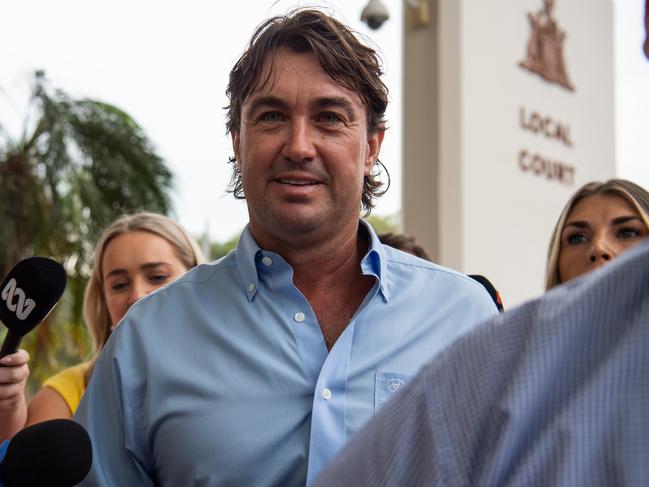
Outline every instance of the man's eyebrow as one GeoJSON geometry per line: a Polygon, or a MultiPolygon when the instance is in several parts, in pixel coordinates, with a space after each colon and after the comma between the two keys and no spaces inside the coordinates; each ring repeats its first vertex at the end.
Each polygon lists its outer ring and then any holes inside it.
{"type": "Polygon", "coordinates": [[[331,108],[340,108],[344,110],[349,118],[353,119],[355,114],[354,111],[354,106],[352,102],[348,99],[344,97],[321,97],[317,98],[315,104],[318,108],[322,109],[331,108]]]}
{"type": "Polygon", "coordinates": [[[274,108],[282,110],[288,110],[288,104],[280,98],[273,96],[268,95],[264,96],[260,96],[253,99],[250,104],[247,111],[250,113],[254,113],[262,108],[274,108]]]}
{"type": "MultiPolygon", "coordinates": [[[[355,116],[353,103],[348,99],[344,97],[330,96],[316,98],[313,104],[317,109],[340,108],[344,110],[347,116],[352,120],[355,116]]],[[[247,111],[250,113],[254,113],[261,109],[273,108],[285,111],[289,111],[289,106],[287,102],[275,96],[269,95],[255,97],[251,102],[247,111]]]]}

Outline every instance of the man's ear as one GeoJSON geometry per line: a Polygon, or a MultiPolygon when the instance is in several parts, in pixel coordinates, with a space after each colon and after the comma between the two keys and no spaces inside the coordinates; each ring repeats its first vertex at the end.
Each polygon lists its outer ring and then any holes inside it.
{"type": "Polygon", "coordinates": [[[232,146],[234,154],[235,160],[238,162],[240,159],[239,155],[240,139],[239,134],[237,130],[231,130],[230,133],[232,142],[232,146]]]}
{"type": "Polygon", "coordinates": [[[364,164],[364,172],[365,176],[369,176],[373,166],[375,162],[379,159],[380,151],[384,137],[385,131],[386,130],[382,129],[368,135],[368,150],[364,164]]]}

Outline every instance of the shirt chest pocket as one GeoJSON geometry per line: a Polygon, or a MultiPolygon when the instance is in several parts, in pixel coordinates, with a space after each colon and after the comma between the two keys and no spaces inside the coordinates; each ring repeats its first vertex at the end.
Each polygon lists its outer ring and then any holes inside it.
{"type": "Polygon", "coordinates": [[[384,404],[401,390],[409,381],[412,377],[412,374],[404,374],[388,372],[377,372],[375,380],[375,391],[374,406],[375,412],[384,404]]]}

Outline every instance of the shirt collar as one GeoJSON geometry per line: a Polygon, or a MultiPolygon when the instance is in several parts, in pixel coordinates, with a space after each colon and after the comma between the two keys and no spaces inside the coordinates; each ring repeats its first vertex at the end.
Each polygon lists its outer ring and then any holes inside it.
{"type": "Polygon", "coordinates": [[[361,261],[361,269],[365,275],[372,275],[376,277],[380,286],[380,292],[384,301],[387,302],[389,299],[389,281],[387,267],[387,258],[382,244],[372,226],[364,220],[360,219],[359,231],[365,231],[369,241],[368,251],[361,261]]]}
{"type": "MultiPolygon", "coordinates": [[[[249,301],[253,300],[259,287],[259,279],[256,260],[262,255],[262,250],[255,241],[247,224],[243,231],[237,246],[235,258],[242,280],[245,292],[249,301]]],[[[383,247],[374,230],[366,221],[360,219],[359,230],[368,236],[368,250],[361,262],[361,268],[364,275],[372,275],[377,278],[383,300],[387,302],[389,297],[387,265],[387,259],[383,247]]]]}
{"type": "Polygon", "coordinates": [[[235,256],[237,267],[241,275],[245,292],[249,301],[252,301],[259,287],[259,279],[256,264],[257,255],[261,254],[261,250],[252,236],[248,223],[242,233],[237,246],[235,256]]]}

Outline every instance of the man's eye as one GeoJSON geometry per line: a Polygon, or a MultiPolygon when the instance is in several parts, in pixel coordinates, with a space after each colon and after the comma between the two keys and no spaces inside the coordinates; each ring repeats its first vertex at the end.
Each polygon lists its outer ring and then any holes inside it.
{"type": "Polygon", "coordinates": [[[272,112],[266,112],[261,115],[260,120],[266,122],[276,122],[283,121],[284,119],[283,115],[279,112],[275,111],[270,111],[272,112]]]}
{"type": "Polygon", "coordinates": [[[568,235],[567,242],[570,245],[578,245],[584,243],[587,239],[585,235],[580,233],[579,233],[568,235]]]}
{"type": "Polygon", "coordinates": [[[324,112],[319,115],[319,119],[320,121],[325,123],[330,124],[336,123],[342,121],[342,118],[337,114],[333,112],[324,112]]]}

